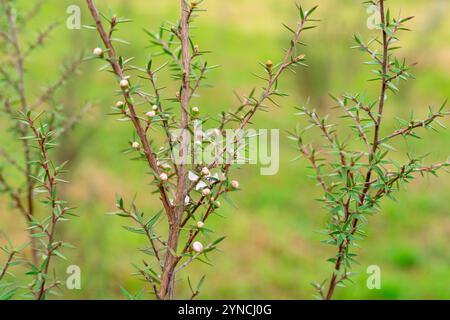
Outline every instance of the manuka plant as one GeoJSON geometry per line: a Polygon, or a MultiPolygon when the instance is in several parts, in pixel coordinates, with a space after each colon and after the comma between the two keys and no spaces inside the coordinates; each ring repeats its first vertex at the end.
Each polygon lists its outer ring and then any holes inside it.
{"type": "MultiPolygon", "coordinates": [[[[8,197],[15,213],[21,214],[26,225],[25,229],[30,241],[16,249],[11,243],[3,248],[7,261],[1,271],[0,280],[5,280],[13,266],[20,262],[28,267],[26,274],[33,278],[21,296],[37,299],[46,299],[50,293],[55,293],[60,281],[53,274],[53,257],[65,258],[60,251],[69,245],[58,238],[58,230],[61,222],[66,221],[71,214],[71,210],[59,196],[59,184],[66,182],[62,178],[64,164],[56,166],[52,160],[51,149],[56,147],[56,139],[73,126],[78,119],[78,115],[74,117],[69,116],[61,103],[57,101],[56,93],[77,70],[83,56],[81,56],[64,68],[61,77],[38,95],[31,93],[27,84],[27,67],[31,65],[34,53],[45,44],[57,24],[52,24],[37,34],[36,38],[31,41],[25,35],[27,23],[39,13],[43,1],[38,1],[29,12],[17,9],[18,1],[0,0],[0,107],[5,119],[2,123],[8,123],[7,129],[2,128],[1,136],[13,142],[0,148],[0,192],[8,197]]],[[[0,290],[5,288],[4,294],[0,293],[0,298],[10,298],[20,286],[16,283],[9,283],[0,285],[0,290]]]]}
{"type": "Polygon", "coordinates": [[[384,0],[366,2],[370,5],[378,7],[382,21],[377,27],[381,35],[365,43],[359,36],[355,36],[355,48],[367,54],[371,59],[367,64],[374,66],[375,78],[371,80],[379,84],[379,97],[374,100],[359,94],[346,94],[340,97],[331,96],[341,111],[340,123],[336,125],[329,123],[328,117],[321,117],[315,110],[301,109],[299,114],[307,117],[309,125],[299,129],[290,137],[297,142],[301,156],[309,160],[315,179],[323,190],[321,201],[329,213],[327,227],[324,232],[328,237],[325,243],[336,247],[336,254],[328,260],[333,264],[333,271],[330,279],[313,284],[322,299],[332,299],[336,286],[345,286],[353,274],[351,269],[356,260],[356,255],[353,249],[364,236],[364,227],[367,223],[369,216],[381,210],[383,198],[395,199],[395,194],[401,186],[405,186],[417,177],[429,174],[436,175],[450,165],[449,161],[431,165],[424,164],[423,157],[406,154],[409,160],[405,163],[395,159],[396,155],[394,147],[390,145],[396,139],[402,138],[406,139],[419,138],[419,131],[430,129],[436,131],[437,126],[443,126],[439,119],[449,115],[444,105],[437,109],[430,107],[427,118],[422,120],[408,119],[399,119],[399,128],[393,132],[384,134],[383,125],[387,120],[385,110],[390,101],[389,96],[398,93],[400,82],[412,78],[411,65],[393,56],[399,42],[398,34],[406,28],[404,24],[413,18],[393,17],[390,11],[386,9],[384,0]],[[313,129],[318,130],[325,140],[325,145],[315,146],[305,143],[305,133],[313,129]],[[342,136],[347,132],[345,127],[350,128],[350,138],[342,136]]]}
{"type": "MultiPolygon", "coordinates": [[[[282,61],[276,64],[269,61],[262,64],[265,74],[261,77],[265,84],[259,93],[255,90],[240,101],[241,105],[233,112],[223,112],[217,120],[220,125],[214,130],[219,137],[224,137],[228,128],[235,128],[235,134],[230,144],[222,148],[212,161],[197,161],[190,149],[189,133],[197,132],[196,125],[205,123],[209,117],[201,116],[197,101],[199,88],[204,87],[208,72],[216,67],[208,65],[204,58],[206,51],[202,51],[191,36],[191,26],[196,16],[204,9],[200,8],[202,1],[180,1],[181,17],[177,24],[164,23],[158,32],[146,32],[152,45],[158,50],[143,68],[132,65],[133,58],[122,57],[117,51],[115,44],[126,42],[114,36],[119,26],[130,21],[114,15],[107,16],[100,14],[93,0],[85,0],[96,24],[89,28],[97,30],[103,45],[93,50],[93,56],[106,61],[106,68],[114,74],[120,100],[115,103],[114,112],[121,120],[129,122],[134,130],[128,151],[146,163],[154,191],[161,202],[162,212],[150,217],[146,216],[133,200],[128,206],[121,196],[117,200],[118,215],[134,222],[134,226],[126,226],[128,230],[146,236],[149,246],[142,250],[153,258],[153,262],[144,261],[136,266],[136,273],[146,281],[157,300],[173,299],[176,279],[179,272],[196,260],[206,262],[208,252],[215,251],[223,238],[211,239],[211,230],[207,228],[208,219],[220,208],[220,198],[227,199],[229,193],[239,189],[239,182],[232,178],[233,161],[221,161],[227,155],[234,161],[238,157],[236,145],[245,138],[244,131],[257,111],[267,109],[269,104],[275,103],[276,98],[284,95],[278,88],[279,78],[288,70],[297,65],[303,64],[304,56],[297,53],[297,47],[304,31],[314,26],[308,26],[314,9],[304,12],[299,6],[300,20],[293,28],[287,27],[292,34],[292,39],[282,61]],[[158,76],[163,72],[169,73],[179,90],[174,94],[167,93],[158,81],[158,76]],[[166,236],[157,234],[156,224],[162,221],[168,231],[166,236]],[[157,67],[154,56],[165,55],[170,61],[157,67]],[[174,130],[182,133],[174,136],[174,130]]],[[[197,296],[204,281],[204,277],[194,287],[188,277],[193,299],[197,296]]],[[[204,146],[212,143],[204,139],[199,143],[204,146]]],[[[127,293],[128,298],[134,297],[127,293]]]]}

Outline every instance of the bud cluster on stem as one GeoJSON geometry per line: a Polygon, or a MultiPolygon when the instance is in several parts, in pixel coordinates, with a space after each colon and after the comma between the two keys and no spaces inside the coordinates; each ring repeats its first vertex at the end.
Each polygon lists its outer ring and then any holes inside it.
{"type": "MultiPolygon", "coordinates": [[[[220,164],[215,160],[209,163],[196,164],[192,161],[175,161],[174,150],[181,159],[187,160],[190,155],[189,142],[183,134],[176,139],[170,131],[175,129],[184,132],[194,131],[195,120],[206,122],[206,117],[195,99],[199,97],[198,91],[203,85],[209,71],[216,68],[202,59],[205,54],[198,44],[194,44],[191,35],[191,25],[200,12],[205,11],[200,8],[202,1],[192,1],[180,0],[180,18],[178,22],[163,24],[158,32],[145,31],[153,46],[161,50],[155,56],[162,54],[169,58],[169,62],[158,67],[154,66],[156,60],[150,59],[144,69],[130,64],[131,59],[126,59],[118,55],[111,39],[118,26],[127,21],[121,18],[105,18],[110,26],[105,26],[93,0],[85,0],[95,23],[95,27],[106,49],[100,54],[95,49],[93,57],[108,61],[113,72],[120,81],[119,85],[123,98],[123,104],[116,104],[114,115],[130,120],[134,128],[134,137],[131,141],[132,151],[137,151],[154,177],[153,184],[158,191],[163,210],[148,220],[132,201],[130,208],[126,208],[121,197],[117,198],[116,206],[119,210],[113,214],[131,219],[137,226],[128,228],[145,234],[151,245],[151,251],[157,262],[156,267],[145,261],[142,267],[137,266],[136,274],[143,277],[150,284],[157,299],[174,299],[177,273],[204,255],[215,250],[224,237],[214,240],[210,239],[211,230],[204,228],[205,223],[221,206],[220,198],[240,189],[240,183],[231,177],[232,164],[220,164]],[[174,81],[178,86],[176,93],[164,95],[164,90],[157,82],[157,73],[164,71],[166,66],[170,66],[170,72],[174,81]],[[166,240],[156,233],[154,225],[161,220],[164,216],[168,234],[166,240]],[[158,141],[159,149],[155,147],[156,141],[150,138],[150,133],[161,129],[165,137],[164,141],[158,141]],[[145,86],[133,79],[144,79],[149,82],[150,93],[145,91],[145,86]],[[151,110],[137,110],[142,105],[151,106],[151,110]],[[169,111],[176,106],[180,112],[169,111]],[[133,72],[138,73],[138,77],[134,77],[133,72]]],[[[312,21],[311,16],[316,8],[306,12],[299,7],[300,20],[295,29],[288,29],[294,34],[282,61],[277,64],[270,62],[263,68],[266,75],[260,97],[256,99],[254,90],[236,111],[224,112],[220,122],[219,133],[225,135],[225,127],[235,125],[235,119],[240,119],[237,131],[244,131],[258,110],[267,108],[267,103],[275,103],[275,98],[285,96],[278,88],[278,83],[285,71],[302,64],[304,59],[298,59],[297,49],[303,31],[313,28],[305,25],[312,21]]],[[[224,148],[219,156],[230,153],[235,158],[238,151],[224,148]]],[[[233,146],[240,142],[237,134],[233,146]]],[[[193,298],[199,294],[198,290],[192,293],[193,298]]]]}

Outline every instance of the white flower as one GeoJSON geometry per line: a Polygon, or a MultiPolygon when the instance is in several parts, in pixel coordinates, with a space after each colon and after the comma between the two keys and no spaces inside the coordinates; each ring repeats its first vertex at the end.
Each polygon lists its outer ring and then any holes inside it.
{"type": "Polygon", "coordinates": [[[198,253],[201,253],[203,250],[204,249],[202,243],[197,241],[198,242],[194,242],[192,246],[194,251],[198,253]]]}
{"type": "Polygon", "coordinates": [[[156,114],[155,111],[148,111],[146,114],[147,117],[151,118],[155,117],[156,114]]]}
{"type": "Polygon", "coordinates": [[[202,190],[203,197],[204,196],[208,196],[211,192],[212,191],[208,188],[206,188],[202,190]]]}
{"type": "Polygon", "coordinates": [[[200,229],[204,227],[204,222],[200,221],[197,222],[197,227],[200,229]]]}
{"type": "Polygon", "coordinates": [[[129,81],[126,79],[122,79],[120,82],[120,87],[123,89],[127,89],[129,86],[129,81]]]}
{"type": "Polygon", "coordinates": [[[101,57],[103,54],[103,49],[98,47],[93,50],[93,54],[97,56],[97,57],[101,57]]]}
{"type": "Polygon", "coordinates": [[[239,187],[239,182],[237,180],[233,180],[231,181],[231,185],[234,189],[238,189],[239,187]]]}
{"type": "Polygon", "coordinates": [[[135,149],[139,149],[140,148],[140,144],[137,142],[133,142],[132,144],[132,148],[135,149]]]}
{"type": "Polygon", "coordinates": [[[203,167],[201,171],[204,176],[208,176],[210,175],[210,171],[209,171],[208,167],[203,167]]]}
{"type": "Polygon", "coordinates": [[[161,173],[160,176],[160,180],[163,181],[167,181],[168,179],[168,175],[165,173],[161,173]]]}

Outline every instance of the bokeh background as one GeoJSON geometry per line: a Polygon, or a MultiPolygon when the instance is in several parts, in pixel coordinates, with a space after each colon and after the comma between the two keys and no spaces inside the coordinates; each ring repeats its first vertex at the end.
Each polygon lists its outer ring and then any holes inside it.
{"type": "MultiPolygon", "coordinates": [[[[237,208],[224,204],[220,211],[223,217],[215,216],[207,223],[218,235],[228,236],[221,246],[223,252],[212,254],[213,267],[194,263],[187,271],[194,282],[206,273],[206,281],[201,295],[202,299],[311,299],[314,291],[309,283],[314,280],[320,282],[330,276],[332,265],[325,261],[335,253],[321,243],[322,236],[318,232],[325,225],[326,213],[315,200],[321,194],[314,181],[306,177],[309,173],[306,161],[290,161],[297,155],[285,132],[296,126],[295,108],[310,98],[310,105],[325,113],[334,113],[328,93],[362,92],[376,96],[377,85],[366,81],[372,76],[369,67],[362,64],[368,57],[350,48],[354,32],[366,36],[373,34],[365,25],[369,15],[360,0],[321,0],[316,15],[321,21],[318,29],[309,31],[304,39],[308,46],[304,48],[309,66],[283,78],[282,86],[291,96],[282,100],[283,108],[256,115],[255,128],[281,128],[281,161],[279,174],[272,176],[260,176],[258,166],[248,166],[234,172],[244,190],[233,195],[237,208]]],[[[66,299],[124,299],[119,286],[135,293],[145,285],[132,275],[131,263],[141,261],[143,255],[136,249],[146,243],[142,237],[124,231],[122,220],[104,214],[114,209],[114,197],[117,192],[129,200],[135,193],[140,207],[150,215],[159,209],[157,197],[149,193],[145,164],[130,161],[120,151],[126,147],[132,132],[131,128],[106,115],[114,101],[114,82],[108,74],[98,72],[99,63],[94,61],[83,64],[81,74],[73,78],[59,95],[69,108],[78,109],[87,101],[92,101],[93,107],[84,115],[84,120],[61,144],[57,158],[70,161],[69,185],[64,189],[64,197],[77,208],[78,217],[64,227],[60,234],[78,248],[66,252],[69,262],[58,260],[56,270],[63,278],[68,265],[77,264],[82,269],[82,291],[64,291],[66,299]]],[[[343,299],[450,299],[450,253],[449,176],[445,172],[440,179],[428,178],[414,181],[408,190],[399,192],[398,202],[385,201],[381,213],[371,218],[366,230],[369,237],[360,243],[360,265],[356,267],[355,285],[337,291],[336,297],[343,299]],[[370,265],[379,265],[382,272],[382,290],[367,290],[365,269],[370,265]]],[[[293,0],[206,0],[202,6],[209,11],[197,19],[194,36],[201,48],[212,51],[209,63],[222,65],[209,76],[213,88],[204,90],[198,104],[203,113],[213,114],[233,108],[237,103],[232,90],[244,94],[261,83],[251,73],[259,70],[258,61],[278,60],[289,37],[281,23],[293,24],[297,17],[293,0]]],[[[409,24],[414,31],[402,35],[402,48],[397,54],[419,64],[414,71],[417,79],[402,85],[400,95],[390,96],[385,131],[395,129],[397,116],[407,117],[412,109],[419,118],[425,116],[429,104],[440,105],[450,94],[450,3],[446,0],[396,0],[388,3],[394,13],[418,16],[409,24]]],[[[98,45],[97,35],[88,29],[71,30],[65,29],[66,8],[73,4],[82,7],[82,24],[92,23],[82,0],[48,0],[38,18],[29,23],[27,36],[31,38],[50,21],[57,20],[62,24],[44,48],[34,54],[27,71],[27,87],[37,94],[59,74],[61,64],[82,50],[89,52],[98,45]]],[[[105,13],[110,9],[118,15],[132,18],[133,22],[122,27],[118,35],[130,42],[129,46],[119,45],[121,54],[136,57],[135,64],[144,64],[151,51],[142,28],[155,29],[165,20],[176,21],[178,14],[178,0],[97,0],[97,4],[105,13]]],[[[429,162],[446,160],[449,154],[450,131],[438,133],[426,132],[423,141],[410,141],[409,146],[415,154],[430,153],[429,162]]],[[[0,196],[0,229],[17,243],[25,241],[21,216],[8,205],[8,198],[0,196]]],[[[177,298],[185,298],[189,296],[185,272],[179,278],[177,298]]],[[[396,157],[403,160],[406,143],[400,141],[396,157]]],[[[10,144],[2,122],[0,144],[10,144]]],[[[174,92],[174,85],[164,79],[168,92],[174,92]]],[[[307,8],[319,1],[300,1],[307,8]]],[[[30,1],[18,1],[23,8],[31,6],[30,1]]]]}

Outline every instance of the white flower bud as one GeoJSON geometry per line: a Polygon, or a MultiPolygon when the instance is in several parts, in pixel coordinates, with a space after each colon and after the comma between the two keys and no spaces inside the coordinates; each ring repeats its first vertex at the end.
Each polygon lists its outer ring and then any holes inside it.
{"type": "Polygon", "coordinates": [[[208,196],[211,192],[212,191],[208,188],[206,188],[202,190],[203,197],[204,196],[208,196]]]}
{"type": "Polygon", "coordinates": [[[239,187],[239,182],[237,180],[233,180],[231,181],[231,185],[234,189],[238,189],[239,187]]]}
{"type": "Polygon", "coordinates": [[[200,221],[197,222],[197,227],[200,229],[204,227],[204,222],[200,221]]]}
{"type": "Polygon", "coordinates": [[[192,246],[194,251],[198,253],[201,253],[203,250],[204,249],[202,243],[201,243],[197,241],[198,242],[194,242],[192,246]]]}
{"type": "Polygon", "coordinates": [[[168,175],[165,173],[161,173],[160,176],[160,180],[163,181],[167,181],[168,179],[168,175]]]}
{"type": "Polygon", "coordinates": [[[102,57],[103,55],[103,49],[98,47],[93,50],[93,54],[98,57],[102,57]]]}
{"type": "Polygon", "coordinates": [[[146,114],[147,117],[151,118],[155,117],[156,114],[155,111],[148,111],[146,114]]]}
{"type": "Polygon", "coordinates": [[[198,114],[200,111],[198,107],[194,107],[193,106],[192,111],[194,114],[198,114]]]}
{"type": "Polygon", "coordinates": [[[203,167],[201,171],[204,176],[208,176],[210,175],[210,171],[209,171],[208,167],[203,167]]]}
{"type": "Polygon", "coordinates": [[[120,82],[120,87],[123,89],[127,89],[129,86],[129,81],[126,79],[122,79],[120,82]]]}
{"type": "Polygon", "coordinates": [[[215,201],[214,204],[216,208],[220,208],[221,206],[221,202],[219,201],[215,201]]]}
{"type": "Polygon", "coordinates": [[[152,108],[153,111],[156,111],[160,108],[156,105],[153,105],[152,108]]]}
{"type": "Polygon", "coordinates": [[[132,148],[137,150],[140,149],[140,144],[137,142],[133,142],[132,144],[132,148]]]}
{"type": "Polygon", "coordinates": [[[114,105],[118,108],[122,108],[125,104],[123,101],[119,101],[114,105]]]}

